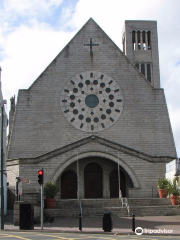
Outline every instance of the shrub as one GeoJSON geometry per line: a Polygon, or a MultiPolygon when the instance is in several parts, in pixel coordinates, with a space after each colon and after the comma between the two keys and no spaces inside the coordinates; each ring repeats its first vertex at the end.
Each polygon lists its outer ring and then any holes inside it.
{"type": "Polygon", "coordinates": [[[169,196],[170,195],[180,195],[180,191],[176,181],[172,181],[174,182],[169,182],[168,189],[169,196]]]}
{"type": "Polygon", "coordinates": [[[160,189],[168,189],[168,187],[170,183],[171,182],[167,179],[165,178],[160,179],[159,177],[159,180],[157,182],[157,188],[160,189]]]}
{"type": "Polygon", "coordinates": [[[60,191],[58,184],[51,181],[50,181],[46,183],[44,187],[44,195],[47,199],[52,198],[54,198],[56,194],[60,191]]]}

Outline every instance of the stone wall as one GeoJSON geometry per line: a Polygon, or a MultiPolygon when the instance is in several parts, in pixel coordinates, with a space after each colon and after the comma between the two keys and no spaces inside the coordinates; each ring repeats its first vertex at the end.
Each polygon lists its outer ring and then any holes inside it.
{"type": "Polygon", "coordinates": [[[103,198],[110,198],[109,185],[109,179],[110,173],[113,169],[117,169],[118,161],[121,169],[125,172],[127,179],[127,193],[128,197],[153,197],[157,196],[156,183],[158,178],[164,177],[165,167],[164,161],[168,160],[159,158],[158,162],[152,158],[145,156],[146,160],[139,153],[139,157],[128,154],[124,152],[112,148],[116,145],[108,146],[98,143],[98,139],[92,140],[89,139],[89,143],[80,146],[76,148],[71,147],[71,150],[66,151],[63,147],[64,152],[58,155],[55,154],[51,157],[44,156],[44,160],[38,159],[28,159],[20,161],[20,177],[30,179],[30,184],[23,184],[23,193],[26,193],[22,198],[23,200],[28,199],[35,203],[37,202],[37,195],[40,189],[40,185],[38,183],[38,176],[37,171],[43,167],[44,171],[44,183],[50,180],[59,181],[63,172],[67,170],[73,170],[77,173],[77,158],[79,161],[79,167],[80,171],[79,175],[80,183],[80,197],[84,199],[84,169],[87,164],[91,162],[97,162],[102,167],[103,173],[103,198]]]}

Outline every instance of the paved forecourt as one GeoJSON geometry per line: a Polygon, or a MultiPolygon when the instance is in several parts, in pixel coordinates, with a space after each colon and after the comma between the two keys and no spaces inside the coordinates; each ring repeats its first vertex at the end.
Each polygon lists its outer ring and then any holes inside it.
{"type": "MultiPolygon", "coordinates": [[[[180,236],[180,214],[175,216],[162,216],[136,217],[135,228],[143,228],[143,236],[148,235],[150,236],[155,235],[162,235],[166,236],[168,235],[173,236],[175,235],[180,236]]],[[[65,219],[55,218],[52,223],[44,223],[42,232],[54,232],[79,233],[79,219],[77,218],[65,219]]],[[[113,224],[113,228],[112,232],[107,234],[115,235],[113,234],[132,234],[132,217],[121,217],[123,218],[114,217],[112,218],[113,224]]],[[[82,233],[91,234],[100,234],[104,233],[102,226],[102,218],[82,218],[82,233]]],[[[11,230],[12,231],[21,231],[18,226],[14,226],[12,222],[8,221],[10,222],[5,222],[5,231],[11,230]]],[[[34,225],[34,230],[28,231],[30,232],[41,231],[41,225],[34,225]]]]}
{"type": "Polygon", "coordinates": [[[86,239],[90,240],[99,239],[107,240],[112,239],[110,240],[115,240],[122,239],[120,240],[133,239],[142,239],[161,240],[168,239],[173,240],[180,239],[180,237],[178,236],[146,236],[148,235],[141,236],[133,235],[129,235],[103,234],[96,234],[70,233],[64,233],[50,232],[52,233],[46,232],[34,232],[25,231],[27,232],[22,232],[4,231],[6,232],[1,231],[0,234],[0,239],[12,240],[13,239],[34,240],[45,239],[43,240],[60,239],[65,239],[78,240],[82,239],[86,240],[86,239]]]}

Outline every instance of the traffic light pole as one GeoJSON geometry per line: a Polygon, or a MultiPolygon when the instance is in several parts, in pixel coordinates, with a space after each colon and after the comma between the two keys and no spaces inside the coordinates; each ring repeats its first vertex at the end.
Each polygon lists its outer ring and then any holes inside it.
{"type": "Polygon", "coordinates": [[[41,230],[43,230],[43,210],[44,204],[43,191],[43,183],[41,186],[41,230]]]}
{"type": "Polygon", "coordinates": [[[44,201],[43,190],[43,186],[44,174],[43,167],[42,169],[38,171],[38,183],[40,184],[41,188],[41,230],[43,230],[43,219],[44,211],[43,213],[44,205],[44,201]]]}

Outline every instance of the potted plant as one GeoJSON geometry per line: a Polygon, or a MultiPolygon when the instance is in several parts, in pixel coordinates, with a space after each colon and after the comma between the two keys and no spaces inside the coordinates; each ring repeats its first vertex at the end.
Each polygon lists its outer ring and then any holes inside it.
{"type": "Polygon", "coordinates": [[[170,182],[168,188],[168,193],[169,193],[172,205],[178,205],[178,199],[180,195],[180,190],[178,186],[176,181],[171,182],[173,183],[170,182]]]}
{"type": "Polygon", "coordinates": [[[44,196],[46,197],[45,202],[45,204],[46,208],[54,208],[55,204],[55,198],[56,194],[60,191],[58,184],[51,181],[50,181],[46,183],[44,187],[44,196]]]}
{"type": "Polygon", "coordinates": [[[160,199],[161,198],[166,198],[168,194],[168,187],[169,183],[170,183],[168,179],[164,178],[160,178],[162,179],[159,178],[158,182],[157,180],[157,187],[160,199]]]}

